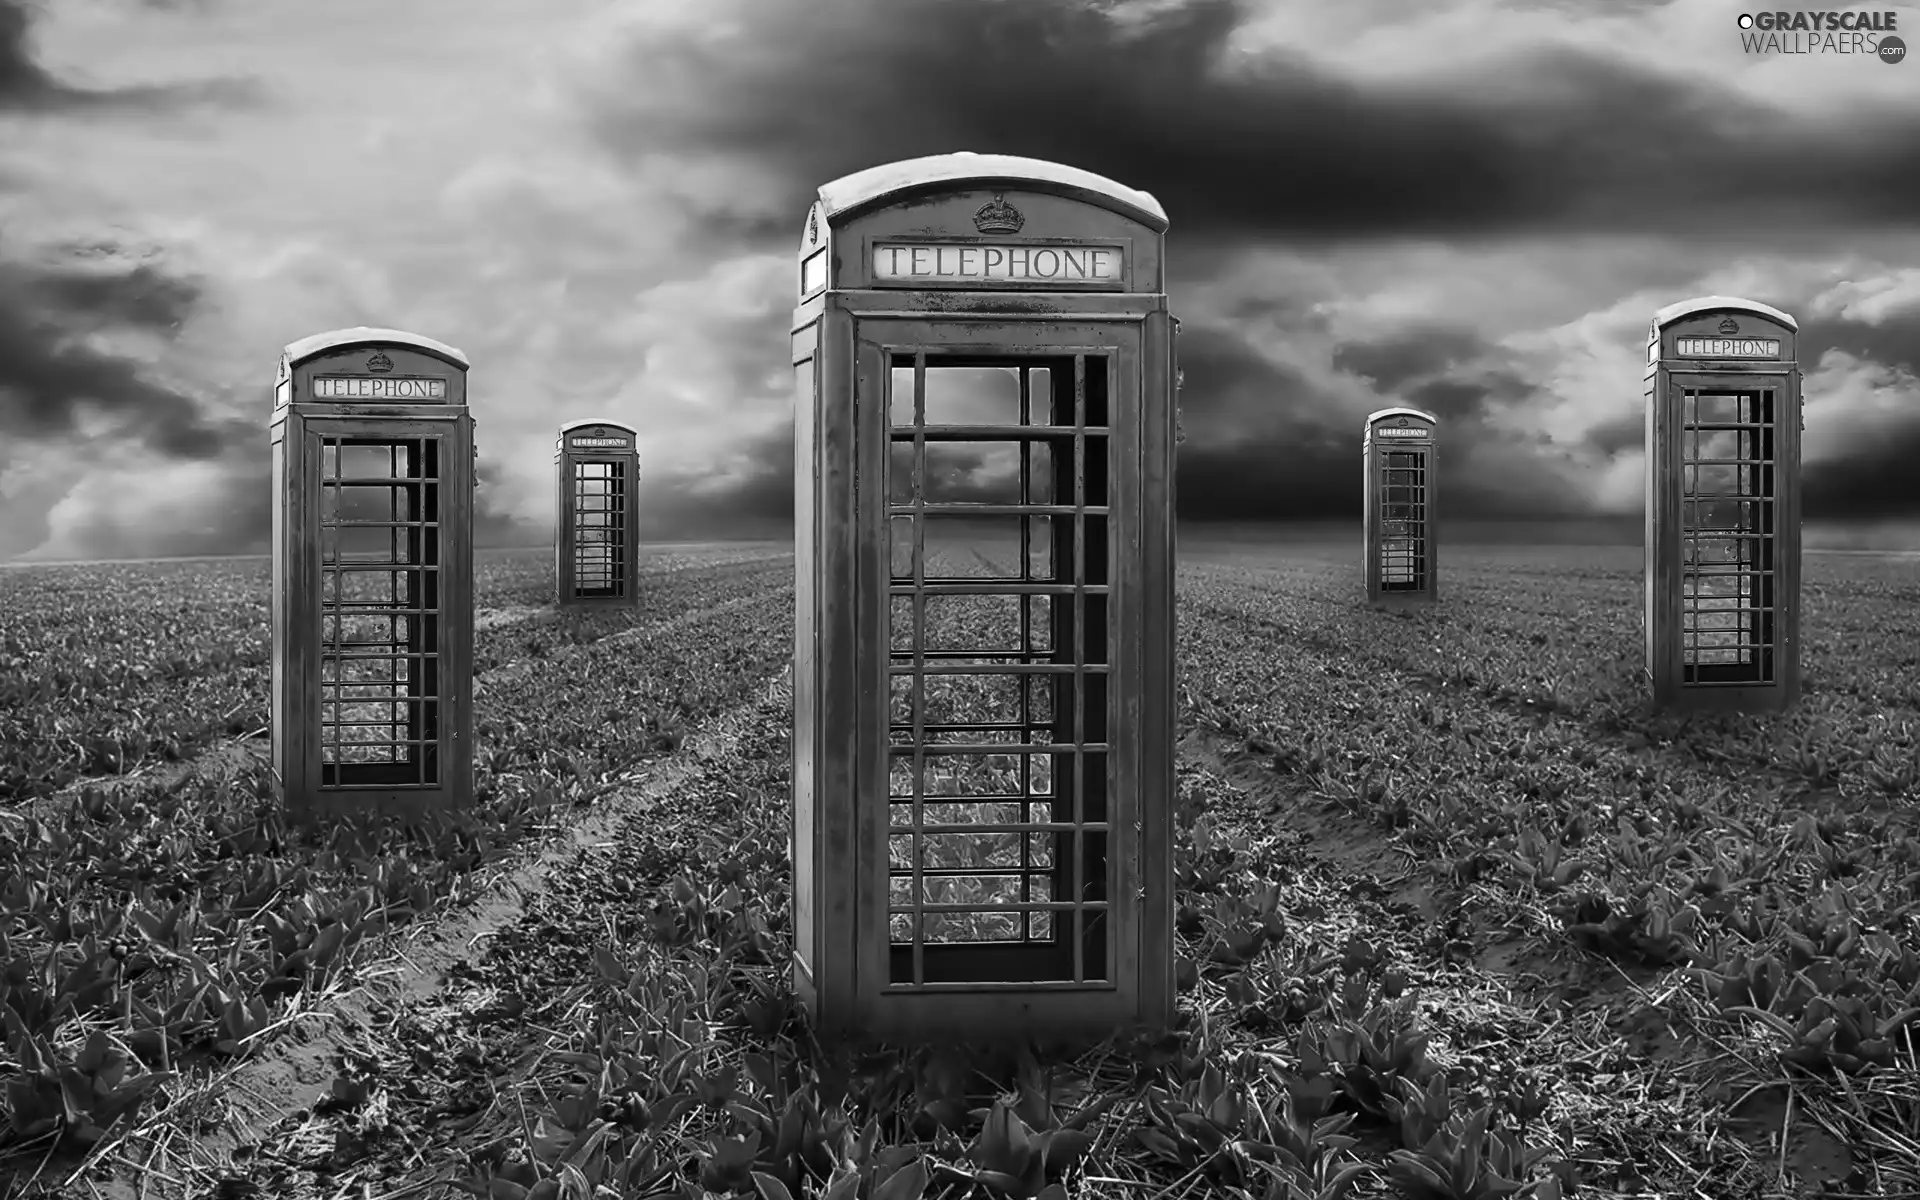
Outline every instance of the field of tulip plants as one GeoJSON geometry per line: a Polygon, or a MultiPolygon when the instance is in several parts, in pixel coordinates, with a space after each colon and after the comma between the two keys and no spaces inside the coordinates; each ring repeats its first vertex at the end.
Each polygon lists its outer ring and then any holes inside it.
{"type": "Polygon", "coordinates": [[[789,993],[788,742],[793,560],[786,545],[648,547],[635,610],[555,613],[548,551],[482,554],[476,584],[476,790],[470,807],[419,823],[292,821],[275,805],[267,769],[267,562],[243,559],[0,570],[0,1196],[556,1200],[645,1197],[871,1200],[1201,1200],[1559,1200],[1563,1197],[1920,1197],[1920,559],[1810,553],[1803,597],[1805,697],[1791,715],[1681,718],[1650,713],[1639,674],[1638,548],[1451,550],[1436,609],[1385,613],[1361,604],[1355,550],[1189,540],[1181,547],[1176,875],[1180,1018],[1173,1031],[1119,1033],[1096,1048],[947,1046],[848,1050],[815,1042],[789,993]]]}

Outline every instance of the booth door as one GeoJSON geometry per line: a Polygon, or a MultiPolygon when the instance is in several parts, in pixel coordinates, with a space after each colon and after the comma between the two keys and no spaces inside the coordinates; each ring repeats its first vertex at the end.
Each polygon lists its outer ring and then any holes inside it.
{"type": "Polygon", "coordinates": [[[312,567],[318,580],[318,782],[321,789],[428,788],[440,785],[441,741],[442,594],[445,527],[442,510],[443,438],[436,435],[368,437],[363,427],[314,420],[307,425],[310,459],[318,468],[312,567]]]}
{"type": "Polygon", "coordinates": [[[1428,576],[1427,543],[1428,501],[1427,457],[1424,450],[1386,450],[1380,454],[1381,535],[1379,541],[1379,575],[1382,592],[1418,592],[1426,589],[1428,576]]]}
{"type": "Polygon", "coordinates": [[[623,594],[629,565],[625,562],[627,493],[626,463],[610,459],[576,459],[572,461],[570,496],[572,512],[573,593],[582,598],[616,598],[623,594]]]}
{"type": "Polygon", "coordinates": [[[1778,574],[1780,502],[1777,463],[1784,381],[1762,377],[1675,376],[1670,384],[1679,452],[1672,457],[1679,469],[1678,539],[1681,681],[1689,685],[1763,685],[1775,683],[1779,582],[1778,574]]]}
{"type": "Polygon", "coordinates": [[[863,940],[862,958],[887,990],[1006,986],[1110,987],[1134,918],[1115,907],[1135,805],[1137,768],[1116,742],[1130,663],[1127,626],[1137,606],[1124,596],[1133,574],[1115,558],[1116,536],[1139,493],[1139,347],[1102,329],[1106,343],[1033,347],[1033,335],[1006,336],[1023,354],[981,344],[977,328],[960,347],[922,325],[908,344],[862,341],[859,418],[883,455],[884,521],[876,539],[885,577],[869,581],[882,598],[885,744],[872,766],[884,775],[884,819],[869,823],[868,868],[886,880],[867,913],[876,932],[863,940]]]}

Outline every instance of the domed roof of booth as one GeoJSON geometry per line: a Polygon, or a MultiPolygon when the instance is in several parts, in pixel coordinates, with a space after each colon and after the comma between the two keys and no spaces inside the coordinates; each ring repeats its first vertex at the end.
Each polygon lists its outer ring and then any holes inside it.
{"type": "Polygon", "coordinates": [[[1156,232],[1165,232],[1169,223],[1164,209],[1151,194],[1126,186],[1098,174],[1045,160],[1015,156],[961,151],[888,163],[845,176],[820,186],[818,193],[827,219],[845,217],[906,192],[944,184],[974,183],[1037,184],[1040,190],[1062,189],[1079,193],[1082,198],[1147,225],[1156,232]]]}
{"type": "Polygon", "coordinates": [[[288,344],[283,352],[288,363],[296,363],[341,346],[365,342],[383,342],[416,347],[447,359],[464,368],[471,367],[467,356],[456,348],[426,336],[388,328],[359,326],[319,333],[288,344]]]}
{"type": "Polygon", "coordinates": [[[1375,423],[1388,418],[1410,416],[1438,426],[1438,416],[1430,412],[1411,407],[1397,406],[1376,410],[1368,415],[1365,422],[1369,427],[1375,423]]]}
{"type": "Polygon", "coordinates": [[[1726,309],[1744,310],[1761,314],[1781,323],[1790,329],[1797,330],[1797,321],[1791,316],[1766,304],[1741,298],[1721,295],[1712,295],[1683,300],[1659,309],[1653,318],[1655,326],[1664,326],[1680,318],[1699,312],[1726,309]]]}

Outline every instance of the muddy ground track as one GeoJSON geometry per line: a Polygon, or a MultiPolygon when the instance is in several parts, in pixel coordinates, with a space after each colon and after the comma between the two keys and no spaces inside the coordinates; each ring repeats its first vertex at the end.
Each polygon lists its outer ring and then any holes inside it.
{"type": "MultiPolygon", "coordinates": [[[[523,872],[516,903],[491,897],[425,938],[431,947],[398,988],[365,1004],[298,1056],[315,1071],[311,1081],[280,1079],[281,1102],[272,1114],[258,1113],[227,1137],[236,1172],[279,1195],[302,1187],[330,1195],[349,1182],[379,1195],[437,1183],[502,1150],[526,1130],[518,1113],[545,1106],[527,1082],[534,1056],[557,1040],[578,1049],[580,1031],[568,1027],[573,999],[595,970],[590,957],[595,946],[631,947],[645,941],[645,907],[676,874],[707,874],[730,846],[720,831],[740,828],[743,804],[774,806],[785,798],[791,697],[781,673],[759,698],[701,727],[686,749],[523,872]],[[315,1111],[338,1067],[344,1066],[385,1093],[384,1126],[370,1132],[360,1113],[315,1111]],[[449,1056],[430,1052],[456,1044],[464,1048],[449,1056]]],[[[421,1194],[454,1194],[443,1186],[421,1194]]]]}

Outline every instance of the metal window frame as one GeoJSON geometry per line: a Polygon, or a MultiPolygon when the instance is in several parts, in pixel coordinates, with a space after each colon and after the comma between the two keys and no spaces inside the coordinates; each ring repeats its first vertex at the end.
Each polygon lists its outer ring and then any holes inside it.
{"type": "Polygon", "coordinates": [[[628,463],[625,458],[589,456],[568,456],[572,468],[568,479],[572,518],[568,527],[571,538],[569,596],[577,600],[624,599],[632,589],[632,564],[626,553],[629,496],[628,463]],[[592,494],[604,501],[601,508],[589,508],[585,501],[592,494]],[[604,485],[604,490],[594,494],[587,486],[591,481],[604,485]],[[582,519],[590,512],[605,518],[600,522],[590,522],[582,519]],[[604,536],[590,541],[584,535],[591,528],[604,536]],[[598,468],[599,478],[592,478],[598,468]]]}
{"type": "Polygon", "coordinates": [[[452,666],[446,641],[448,545],[445,519],[449,432],[420,426],[388,431],[322,418],[307,421],[308,485],[314,500],[314,536],[310,551],[315,588],[312,611],[314,691],[311,734],[313,783],[318,793],[436,792],[443,788],[450,752],[443,676],[452,666]],[[327,499],[347,488],[387,490],[389,496],[383,518],[344,519],[344,507],[338,500],[330,519],[327,499]],[[406,639],[383,646],[345,641],[342,629],[357,616],[405,623],[406,639]],[[389,529],[386,558],[345,560],[340,530],[389,529]],[[349,475],[346,449],[384,450],[390,474],[349,475]],[[348,578],[377,574],[387,578],[385,599],[357,600],[345,595],[348,578]],[[389,678],[348,680],[349,663],[390,663],[389,678]],[[350,749],[376,746],[397,752],[391,759],[351,762],[340,757],[350,749]],[[389,720],[343,720],[347,706],[358,711],[364,705],[389,706],[389,720]],[[338,730],[386,728],[391,736],[363,741],[343,738],[338,730]],[[385,687],[391,699],[347,697],[343,689],[385,687]],[[399,512],[402,495],[414,515],[403,520],[399,512]],[[391,708],[404,708],[404,719],[391,720],[391,708]]]}
{"type": "Polygon", "coordinates": [[[1676,376],[1676,465],[1680,478],[1679,503],[1676,509],[1679,661],[1681,685],[1689,688],[1772,687],[1779,683],[1777,652],[1780,612],[1779,447],[1785,384],[1735,378],[1692,381],[1676,376]],[[1752,504],[1761,516],[1752,532],[1695,525],[1702,503],[1752,504]],[[1733,433],[1738,444],[1733,458],[1700,458],[1701,433],[1733,433]],[[1734,421],[1701,419],[1698,401],[1709,396],[1735,400],[1734,421]],[[1736,474],[1734,491],[1701,492],[1703,468],[1731,468],[1736,474]],[[1722,646],[1702,646],[1702,634],[1734,633],[1733,660],[1707,661],[1702,651],[1719,653],[1722,646]],[[1732,541],[1739,549],[1732,563],[1703,561],[1698,548],[1704,543],[1732,541]],[[1733,614],[1737,621],[1730,630],[1702,628],[1701,616],[1733,614]],[[1736,579],[1733,595],[1704,594],[1705,580],[1736,579]],[[1702,600],[1732,599],[1733,605],[1706,607],[1702,600]]]}
{"type": "Polygon", "coordinates": [[[1088,694],[1108,692],[1089,680],[1106,677],[1113,657],[1114,619],[1107,609],[1099,664],[1088,655],[1088,599],[1104,607],[1112,591],[1112,402],[1115,368],[1111,351],[1041,349],[985,356],[939,346],[890,354],[886,369],[888,582],[888,864],[887,873],[888,991],[922,992],[946,987],[1037,986],[1112,987],[1112,926],[1106,900],[1088,900],[1089,884],[1110,895],[1111,824],[1089,818],[1088,769],[1097,755],[1106,817],[1111,703],[1089,715],[1088,694]],[[925,483],[928,444],[1018,443],[1020,447],[1019,496],[1016,504],[931,501],[925,483]],[[1015,577],[936,577],[927,575],[927,518],[1009,518],[1019,523],[1020,564],[1015,577]],[[1017,424],[928,425],[925,407],[929,368],[998,367],[1016,372],[1019,411],[1017,424]],[[945,595],[1006,596],[1017,598],[1021,644],[1012,654],[993,648],[929,651],[927,599],[945,595]],[[927,723],[927,677],[962,674],[1019,676],[1020,719],[1016,727],[1000,722],[927,723]],[[1018,757],[1022,793],[930,798],[925,791],[927,758],[953,755],[1018,757]],[[1018,832],[1022,863],[1018,870],[988,866],[930,870],[923,865],[928,836],[1018,832]],[[1019,938],[964,942],[929,939],[929,916],[1021,912],[1019,938]],[[1015,903],[929,903],[927,880],[945,876],[976,879],[1017,877],[1022,898],[1015,903]],[[1012,800],[1021,806],[1018,823],[929,824],[927,803],[996,804],[1012,800]],[[910,757],[910,821],[897,823],[892,760],[910,757]],[[1049,758],[1046,822],[1033,822],[1033,759],[1043,753],[1049,758]],[[1031,718],[1032,687],[1037,677],[1050,678],[1055,690],[1044,731],[1031,718]],[[1035,519],[1048,523],[1049,578],[1035,579],[1032,540],[1035,519]],[[908,423],[893,422],[897,373],[911,368],[912,407],[908,423]],[[911,604],[910,652],[902,653],[891,631],[892,618],[902,598],[911,604]],[[1049,371],[1049,420],[1033,420],[1033,376],[1035,370],[1049,371]],[[1047,646],[1034,647],[1031,599],[1045,596],[1050,604],[1047,646]],[[910,678],[911,724],[894,722],[892,679],[910,678]],[[893,477],[897,446],[910,445],[911,488],[902,503],[893,477]],[[1105,525],[1099,580],[1089,577],[1089,521],[1105,525]],[[1019,731],[1021,742],[939,742],[942,735],[1019,731]],[[899,574],[893,535],[903,520],[911,523],[909,572],[899,574]],[[1047,453],[1051,497],[1032,494],[1034,450],[1047,453]],[[1052,839],[1051,863],[1043,872],[1032,869],[1034,836],[1052,839]],[[1072,420],[1061,421],[1061,369],[1072,370],[1072,420]],[[1089,443],[1097,438],[1107,449],[1099,472],[1089,471],[1089,443]],[[890,847],[898,838],[908,840],[908,867],[894,867],[890,847]],[[895,904],[892,889],[903,876],[910,886],[907,904],[895,904]],[[1048,880],[1048,899],[1032,899],[1035,878],[1048,880]],[[1047,935],[1036,937],[1033,926],[1041,914],[1050,914],[1047,935]],[[1064,442],[1071,442],[1071,478],[1062,473],[1064,442]],[[1091,424],[1090,389],[1106,411],[1091,424]],[[1062,577],[1061,551],[1071,553],[1071,569],[1062,577]],[[903,917],[909,932],[903,942],[893,932],[903,917]],[[1061,545],[1061,524],[1069,530],[1070,547],[1061,545]]]}
{"type": "Polygon", "coordinates": [[[1428,553],[1430,517],[1430,447],[1425,444],[1377,446],[1374,484],[1379,498],[1379,523],[1376,565],[1379,591],[1388,595],[1424,594],[1430,589],[1432,571],[1428,553]],[[1415,477],[1411,482],[1397,484],[1392,481],[1394,471],[1412,471],[1415,477]],[[1396,519],[1390,515],[1397,503],[1412,509],[1411,516],[1396,519]],[[1409,530],[1392,535],[1387,526],[1395,520],[1403,521],[1409,530]],[[1396,502],[1394,497],[1394,488],[1409,489],[1412,497],[1396,502]],[[1405,563],[1405,579],[1398,578],[1394,567],[1405,563]],[[1395,464],[1397,455],[1413,460],[1411,465],[1395,464]],[[1406,543],[1404,549],[1396,547],[1395,543],[1406,543]]]}

